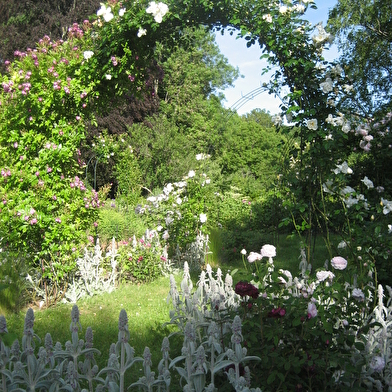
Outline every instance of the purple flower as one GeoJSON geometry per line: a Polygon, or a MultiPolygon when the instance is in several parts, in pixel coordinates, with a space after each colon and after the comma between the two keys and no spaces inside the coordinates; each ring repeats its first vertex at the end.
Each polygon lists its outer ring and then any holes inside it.
{"type": "Polygon", "coordinates": [[[31,225],[33,225],[37,223],[37,219],[35,218],[33,218],[30,222],[31,225]]]}
{"type": "Polygon", "coordinates": [[[317,310],[316,305],[312,302],[311,301],[308,305],[307,313],[308,315],[308,319],[313,318],[317,316],[317,310]]]}
{"type": "Polygon", "coordinates": [[[35,174],[37,177],[40,175],[39,171],[36,171],[35,174]]]}
{"type": "Polygon", "coordinates": [[[58,223],[61,223],[61,219],[57,217],[56,219],[55,217],[55,221],[58,223]]]}
{"type": "Polygon", "coordinates": [[[18,147],[18,143],[16,142],[15,141],[13,145],[15,149],[16,148],[18,147]]]}
{"type": "Polygon", "coordinates": [[[47,173],[51,173],[52,172],[52,168],[50,167],[47,168],[47,173]]]}

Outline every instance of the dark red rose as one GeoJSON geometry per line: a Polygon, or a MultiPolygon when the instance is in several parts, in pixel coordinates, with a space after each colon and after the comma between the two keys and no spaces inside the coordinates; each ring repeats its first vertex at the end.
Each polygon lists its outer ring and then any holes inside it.
{"type": "Polygon", "coordinates": [[[272,309],[268,314],[268,317],[277,318],[283,317],[285,315],[286,311],[286,310],[280,307],[272,309]]]}
{"type": "Polygon", "coordinates": [[[251,297],[255,299],[259,296],[259,290],[253,285],[249,283],[244,281],[241,281],[236,284],[235,289],[235,293],[243,297],[247,296],[251,297]]]}

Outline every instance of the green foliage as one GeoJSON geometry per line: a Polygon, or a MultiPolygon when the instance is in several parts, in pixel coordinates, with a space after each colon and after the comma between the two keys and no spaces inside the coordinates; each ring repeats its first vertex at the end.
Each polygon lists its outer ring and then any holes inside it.
{"type": "Polygon", "coordinates": [[[144,187],[151,191],[184,176],[190,170],[193,159],[193,155],[191,146],[187,138],[179,132],[177,126],[169,121],[165,116],[150,118],[150,127],[143,124],[135,124],[129,129],[131,145],[137,158],[143,181],[144,187]]]}
{"type": "Polygon", "coordinates": [[[374,113],[384,107],[390,107],[390,87],[392,79],[391,69],[392,59],[389,47],[392,36],[392,31],[390,23],[391,17],[391,9],[384,1],[361,1],[339,0],[329,14],[328,26],[332,33],[337,35],[341,56],[339,60],[347,73],[351,82],[355,87],[355,91],[349,98],[347,104],[356,111],[361,110],[366,116],[370,112],[374,113]]]}
{"type": "Polygon", "coordinates": [[[118,162],[116,164],[115,171],[117,183],[117,198],[126,201],[129,205],[133,206],[137,205],[141,195],[142,180],[142,176],[139,164],[131,149],[130,148],[121,152],[118,162]]]}
{"type": "Polygon", "coordinates": [[[145,225],[140,216],[135,213],[133,208],[116,200],[114,201],[107,201],[104,208],[100,209],[99,214],[97,230],[97,234],[100,239],[101,243],[109,243],[113,237],[117,240],[127,240],[134,235],[138,237],[142,236],[146,229],[145,225]]]}

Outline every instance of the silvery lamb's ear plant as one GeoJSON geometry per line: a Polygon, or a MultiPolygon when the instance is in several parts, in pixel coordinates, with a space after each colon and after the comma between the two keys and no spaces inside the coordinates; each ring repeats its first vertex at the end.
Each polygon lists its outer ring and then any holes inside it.
{"type": "Polygon", "coordinates": [[[225,368],[230,367],[229,369],[227,373],[229,381],[236,391],[242,391],[246,388],[250,388],[250,376],[248,373],[247,377],[240,376],[240,364],[244,365],[248,361],[260,360],[260,358],[256,356],[247,356],[247,349],[241,345],[243,339],[242,332],[242,325],[240,317],[237,314],[234,318],[232,325],[231,348],[229,348],[217,358],[217,362],[212,371],[214,373],[224,368],[225,368]],[[224,356],[228,358],[227,360],[223,360],[224,356]],[[234,370],[231,366],[234,365],[234,370]]]}
{"type": "Polygon", "coordinates": [[[137,387],[142,389],[148,392],[153,392],[155,388],[155,390],[159,391],[164,387],[168,386],[163,378],[159,377],[155,380],[155,372],[151,371],[152,362],[151,359],[151,355],[150,348],[146,347],[143,354],[143,364],[144,376],[140,378],[137,382],[133,383],[130,387],[137,387]]]}
{"type": "Polygon", "coordinates": [[[366,343],[364,352],[355,352],[354,357],[356,361],[362,360],[364,364],[362,371],[364,382],[369,388],[374,387],[378,390],[383,391],[383,384],[389,386],[388,391],[392,391],[392,341],[390,331],[392,324],[392,287],[386,286],[389,296],[384,306],[384,289],[380,284],[377,289],[377,302],[375,307],[366,324],[370,326],[368,333],[362,336],[366,343]]]}
{"type": "Polygon", "coordinates": [[[10,359],[10,355],[8,347],[5,346],[2,340],[2,335],[6,333],[8,333],[6,321],[5,317],[2,314],[0,317],[0,369],[1,377],[2,383],[1,381],[2,390],[5,391],[6,389],[7,377],[10,377],[9,372],[6,368],[7,364],[8,363],[10,359]]]}
{"type": "MultiPolygon", "coordinates": [[[[109,358],[108,366],[103,369],[99,373],[98,375],[107,374],[105,382],[108,387],[113,388],[118,378],[119,382],[119,391],[124,392],[124,376],[126,371],[136,362],[143,362],[143,358],[139,357],[134,357],[134,350],[128,343],[130,336],[128,328],[128,317],[126,312],[123,308],[120,312],[118,326],[119,330],[118,335],[118,340],[114,347],[115,347],[115,353],[112,352],[109,358]]],[[[112,346],[111,349],[113,351],[112,346]]]]}
{"type": "Polygon", "coordinates": [[[19,361],[16,362],[13,371],[9,373],[10,383],[9,389],[17,388],[19,390],[32,391],[53,388],[59,384],[60,381],[58,369],[47,368],[47,353],[44,347],[40,347],[38,354],[38,358],[35,354],[35,344],[34,339],[40,340],[34,333],[33,327],[34,325],[34,312],[30,307],[26,314],[24,328],[24,334],[22,340],[22,353],[19,361]]]}
{"type": "Polygon", "coordinates": [[[85,253],[83,258],[77,258],[78,272],[80,279],[84,285],[87,294],[92,295],[98,292],[110,292],[114,289],[115,285],[116,256],[117,256],[114,244],[114,239],[113,237],[112,245],[112,249],[110,254],[112,271],[109,279],[105,279],[104,276],[102,267],[103,261],[102,251],[98,239],[94,248],[94,253],[85,248],[85,253]]]}
{"type": "Polygon", "coordinates": [[[170,385],[171,381],[171,377],[169,369],[169,363],[171,360],[169,355],[170,349],[170,344],[169,340],[166,336],[162,342],[162,349],[161,347],[162,354],[162,358],[160,361],[158,366],[159,378],[165,382],[166,390],[168,392],[169,392],[170,385]]]}

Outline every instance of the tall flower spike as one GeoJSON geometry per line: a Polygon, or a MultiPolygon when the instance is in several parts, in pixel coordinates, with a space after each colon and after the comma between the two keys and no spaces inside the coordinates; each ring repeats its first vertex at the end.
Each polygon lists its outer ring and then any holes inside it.
{"type": "Polygon", "coordinates": [[[119,319],[118,327],[119,329],[118,337],[118,341],[121,342],[127,343],[129,339],[130,335],[128,328],[128,317],[126,312],[123,308],[120,312],[119,319]]]}
{"type": "Polygon", "coordinates": [[[168,360],[169,358],[170,345],[169,341],[170,340],[166,337],[165,336],[162,342],[161,353],[162,351],[162,356],[164,360],[168,360]]]}
{"type": "Polygon", "coordinates": [[[33,335],[34,317],[34,312],[32,308],[29,308],[26,313],[24,327],[24,334],[32,336],[33,335]]]}
{"type": "Polygon", "coordinates": [[[19,361],[21,352],[20,349],[20,347],[19,340],[16,339],[13,343],[10,350],[11,358],[11,360],[19,361]]]}
{"type": "Polygon", "coordinates": [[[232,337],[231,339],[232,343],[236,344],[240,344],[242,340],[242,325],[240,317],[237,315],[236,315],[233,321],[232,326],[232,337]]]}
{"type": "Polygon", "coordinates": [[[145,347],[143,355],[143,366],[146,367],[150,367],[152,366],[151,353],[149,348],[147,347],[145,347]]]}
{"type": "Polygon", "coordinates": [[[79,321],[79,310],[76,304],[72,308],[71,313],[71,317],[70,330],[72,337],[72,343],[74,347],[77,347],[79,340],[78,336],[79,328],[81,331],[81,325],[79,321]]]}
{"type": "Polygon", "coordinates": [[[93,346],[93,331],[91,327],[89,327],[86,329],[85,338],[85,344],[86,348],[92,348],[93,346]]]}
{"type": "Polygon", "coordinates": [[[70,329],[72,333],[75,328],[77,332],[79,325],[80,327],[79,319],[80,315],[79,310],[77,305],[75,305],[72,307],[71,314],[71,322],[70,329]]]}
{"type": "Polygon", "coordinates": [[[0,333],[8,333],[6,321],[5,317],[2,314],[0,317],[0,333]]]}

